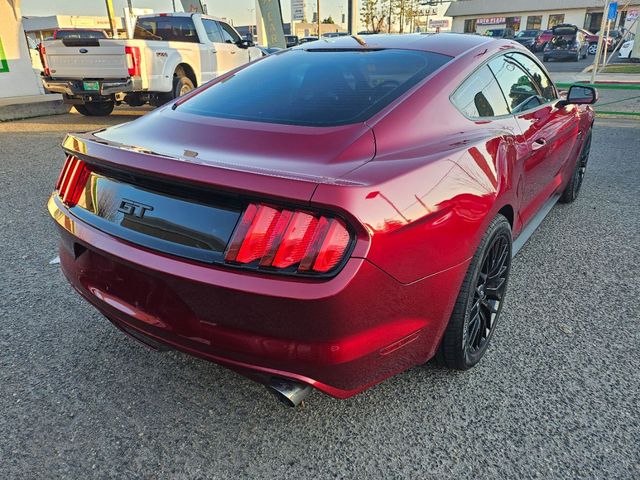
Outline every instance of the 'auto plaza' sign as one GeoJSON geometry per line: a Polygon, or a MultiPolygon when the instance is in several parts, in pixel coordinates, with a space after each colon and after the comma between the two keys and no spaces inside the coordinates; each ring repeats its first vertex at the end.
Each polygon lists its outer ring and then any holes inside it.
{"type": "MultiPolygon", "coordinates": [[[[476,25],[495,25],[506,24],[506,17],[489,17],[487,18],[480,18],[476,20],[476,25]]],[[[518,23],[521,17],[512,17],[513,23],[518,23]]]]}

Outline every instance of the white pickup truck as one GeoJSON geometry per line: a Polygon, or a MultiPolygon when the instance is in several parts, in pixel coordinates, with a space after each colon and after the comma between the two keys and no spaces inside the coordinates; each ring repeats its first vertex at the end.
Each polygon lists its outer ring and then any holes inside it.
{"type": "Polygon", "coordinates": [[[43,78],[44,87],[52,92],[62,93],[66,103],[72,103],[81,114],[91,116],[109,115],[116,104],[124,102],[132,106],[140,106],[148,102],[153,105],[161,105],[228,71],[261,57],[263,53],[250,42],[243,39],[233,27],[219,19],[199,14],[173,13],[146,15],[137,18],[133,39],[69,39],[46,41],[40,46],[44,69],[43,78]]]}

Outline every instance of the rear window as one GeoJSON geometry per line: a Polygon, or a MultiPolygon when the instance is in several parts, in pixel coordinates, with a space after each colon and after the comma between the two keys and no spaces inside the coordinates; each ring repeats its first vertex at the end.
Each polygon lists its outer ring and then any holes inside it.
{"type": "Polygon", "coordinates": [[[60,30],[55,32],[54,38],[56,39],[106,39],[107,37],[104,31],[91,30],[60,30]]]}
{"type": "Polygon", "coordinates": [[[151,40],[174,41],[194,43],[198,43],[199,40],[192,18],[179,16],[175,17],[167,16],[159,16],[155,17],[139,17],[135,25],[134,36],[135,39],[151,40]]]}
{"type": "Polygon", "coordinates": [[[199,115],[271,123],[313,126],[334,126],[365,121],[451,59],[447,56],[428,52],[389,49],[364,51],[346,50],[293,50],[270,56],[240,71],[231,77],[212,86],[181,105],[180,110],[199,115]]]}

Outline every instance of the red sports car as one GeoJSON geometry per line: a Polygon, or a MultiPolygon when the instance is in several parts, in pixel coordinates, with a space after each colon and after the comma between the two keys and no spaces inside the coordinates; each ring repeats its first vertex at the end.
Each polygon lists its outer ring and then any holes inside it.
{"type": "Polygon", "coordinates": [[[67,158],[48,206],[61,234],[60,257],[63,272],[77,291],[119,328],[149,346],[180,350],[219,363],[268,385],[294,406],[314,388],[338,398],[347,398],[399,372],[437,357],[446,367],[468,369],[481,359],[495,330],[505,297],[512,258],[557,199],[569,203],[577,197],[587,165],[596,90],[575,85],[563,98],[538,60],[516,42],[471,35],[440,34],[352,37],[323,40],[274,54],[223,76],[133,122],[85,134],[68,135],[63,144],[67,158]]]}

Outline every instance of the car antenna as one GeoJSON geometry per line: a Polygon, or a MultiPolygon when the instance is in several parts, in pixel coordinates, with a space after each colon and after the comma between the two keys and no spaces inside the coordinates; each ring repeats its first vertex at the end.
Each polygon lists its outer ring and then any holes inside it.
{"type": "Polygon", "coordinates": [[[351,35],[351,37],[357,41],[361,46],[366,47],[367,45],[365,40],[361,37],[357,35],[351,35]]]}

